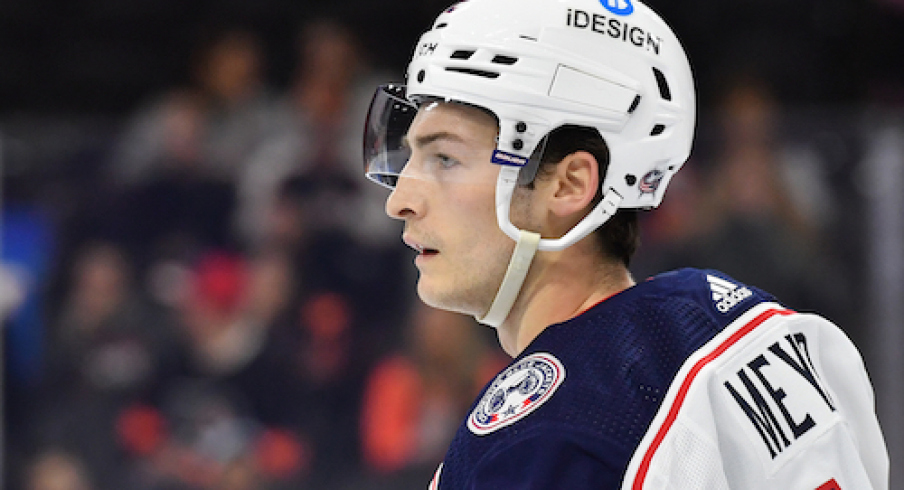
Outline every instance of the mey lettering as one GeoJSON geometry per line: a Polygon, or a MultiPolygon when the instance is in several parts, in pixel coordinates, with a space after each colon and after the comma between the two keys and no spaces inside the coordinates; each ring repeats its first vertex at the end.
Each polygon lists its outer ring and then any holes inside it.
{"type": "Polygon", "coordinates": [[[769,347],[770,351],[794,369],[811,384],[832,411],[835,411],[835,407],[830,397],[818,382],[816,372],[809,354],[806,337],[801,332],[793,335],[789,335],[785,337],[795,354],[797,361],[793,359],[776,343],[769,347]]]}
{"type": "Polygon", "coordinates": [[[835,411],[834,404],[821,384],[807,349],[807,339],[803,333],[784,336],[784,340],[795,355],[789,354],[780,341],[770,345],[767,350],[751,360],[736,374],[740,384],[725,381],[723,385],[749,420],[762,439],[772,459],[774,459],[793,443],[788,433],[796,440],[817,426],[817,421],[811,413],[817,408],[812,403],[819,405],[823,402],[831,411],[835,411]],[[770,379],[770,371],[774,377],[776,371],[767,369],[768,367],[786,365],[807,382],[816,392],[822,401],[807,393],[788,393],[786,388],[776,383],[782,379],[770,379]],[[788,407],[788,397],[811,401],[808,412],[795,416],[788,407]],[[774,408],[778,409],[781,419],[776,414],[774,408]]]}
{"type": "Polygon", "coordinates": [[[661,38],[639,27],[631,25],[621,20],[577,9],[568,9],[567,14],[566,25],[570,27],[589,30],[595,33],[628,43],[659,55],[661,50],[662,42],[661,38]]]}
{"type": "Polygon", "coordinates": [[[810,415],[806,414],[805,418],[799,423],[795,422],[783,401],[787,396],[783,388],[775,389],[762,372],[762,367],[770,365],[764,356],[760,355],[748,364],[759,379],[780,410],[786,422],[791,429],[796,440],[815,426],[815,423],[810,415]]]}

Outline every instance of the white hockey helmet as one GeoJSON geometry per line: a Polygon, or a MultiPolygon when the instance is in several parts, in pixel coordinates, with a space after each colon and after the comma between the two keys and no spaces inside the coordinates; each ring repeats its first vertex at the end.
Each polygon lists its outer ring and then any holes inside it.
{"type": "Polygon", "coordinates": [[[496,189],[497,218],[501,229],[518,242],[525,235],[511,224],[508,211],[519,173],[533,177],[548,132],[566,124],[597,128],[610,150],[610,163],[602,182],[603,201],[563,238],[538,240],[540,250],[559,250],[574,244],[607,221],[619,208],[639,209],[659,206],[669,181],[689,157],[695,125],[695,89],[688,58],[674,33],[656,13],[636,0],[468,0],[446,9],[420,38],[407,71],[407,85],[387,85],[378,90],[369,113],[365,137],[365,168],[369,178],[392,188],[409,156],[401,143],[420,102],[437,99],[482,107],[495,115],[499,123],[499,136],[493,162],[502,166],[496,189]]]}

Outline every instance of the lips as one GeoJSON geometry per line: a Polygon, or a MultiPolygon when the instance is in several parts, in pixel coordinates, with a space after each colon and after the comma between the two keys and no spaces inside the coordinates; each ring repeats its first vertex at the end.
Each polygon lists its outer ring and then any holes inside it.
{"type": "Polygon", "coordinates": [[[414,239],[407,235],[406,234],[403,238],[404,243],[408,246],[413,249],[421,256],[433,256],[439,253],[439,250],[426,245],[414,239]]]}

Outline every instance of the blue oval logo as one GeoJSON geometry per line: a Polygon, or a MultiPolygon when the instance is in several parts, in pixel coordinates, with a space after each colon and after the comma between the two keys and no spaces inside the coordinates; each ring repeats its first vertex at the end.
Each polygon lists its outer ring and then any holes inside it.
{"type": "Polygon", "coordinates": [[[528,416],[548,400],[565,379],[565,369],[561,362],[549,353],[535,353],[510,366],[496,377],[470,415],[467,422],[469,430],[476,435],[483,436],[508,426],[528,416]]]}
{"type": "Polygon", "coordinates": [[[659,188],[665,176],[665,172],[655,169],[645,175],[641,180],[639,187],[641,194],[655,194],[659,188]]]}
{"type": "Polygon", "coordinates": [[[600,3],[608,10],[614,14],[622,16],[628,16],[634,12],[634,7],[631,0],[600,0],[600,3]]]}

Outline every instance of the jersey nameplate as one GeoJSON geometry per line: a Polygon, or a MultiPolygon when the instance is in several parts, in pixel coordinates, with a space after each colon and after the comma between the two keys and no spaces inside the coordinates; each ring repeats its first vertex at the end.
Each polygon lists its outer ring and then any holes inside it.
{"type": "Polygon", "coordinates": [[[836,412],[836,404],[824,386],[810,355],[807,336],[801,332],[790,332],[780,337],[772,336],[768,341],[758,342],[760,349],[747,349],[750,354],[738,356],[736,361],[720,370],[720,383],[724,389],[723,393],[732,401],[727,404],[733,406],[741,427],[761,450],[761,457],[768,467],[774,472],[795,454],[798,440],[816,437],[834,424],[839,418],[836,412]]]}
{"type": "Polygon", "coordinates": [[[565,379],[565,369],[561,362],[550,353],[537,353],[526,357],[512,365],[498,375],[470,415],[467,424],[470,431],[477,435],[485,435],[512,424],[526,417],[549,399],[565,379]]]}

